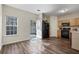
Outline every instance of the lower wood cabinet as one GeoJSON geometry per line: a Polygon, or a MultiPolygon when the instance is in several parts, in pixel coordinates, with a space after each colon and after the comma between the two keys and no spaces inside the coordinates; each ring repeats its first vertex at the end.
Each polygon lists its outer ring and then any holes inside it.
{"type": "Polygon", "coordinates": [[[57,38],[60,39],[61,37],[61,31],[59,29],[57,32],[57,38]]]}

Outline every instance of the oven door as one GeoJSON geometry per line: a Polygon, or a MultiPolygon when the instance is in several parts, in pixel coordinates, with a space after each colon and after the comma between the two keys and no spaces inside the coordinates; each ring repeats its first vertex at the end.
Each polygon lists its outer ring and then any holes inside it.
{"type": "Polygon", "coordinates": [[[66,38],[69,39],[69,31],[67,30],[61,30],[61,36],[62,38],[66,38]]]}

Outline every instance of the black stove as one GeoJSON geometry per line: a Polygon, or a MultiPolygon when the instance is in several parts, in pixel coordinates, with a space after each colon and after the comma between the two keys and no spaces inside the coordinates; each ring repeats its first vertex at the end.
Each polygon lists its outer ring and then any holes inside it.
{"type": "Polygon", "coordinates": [[[64,38],[69,39],[70,27],[70,23],[62,23],[61,33],[61,37],[64,38]]]}
{"type": "Polygon", "coordinates": [[[62,38],[66,38],[69,39],[70,28],[63,28],[61,31],[61,36],[62,38]]]}

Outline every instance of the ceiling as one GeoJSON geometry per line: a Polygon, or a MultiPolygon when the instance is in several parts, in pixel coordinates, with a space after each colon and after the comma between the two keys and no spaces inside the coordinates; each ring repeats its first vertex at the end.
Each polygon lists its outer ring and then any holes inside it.
{"type": "Polygon", "coordinates": [[[10,6],[20,9],[31,12],[35,14],[43,13],[47,15],[54,16],[60,16],[74,13],[78,13],[79,11],[79,4],[8,4],[6,5],[10,6]],[[59,12],[59,11],[64,10],[67,9],[67,11],[62,13],[63,12],[59,12]],[[41,11],[36,11],[39,10],[41,11]]]}

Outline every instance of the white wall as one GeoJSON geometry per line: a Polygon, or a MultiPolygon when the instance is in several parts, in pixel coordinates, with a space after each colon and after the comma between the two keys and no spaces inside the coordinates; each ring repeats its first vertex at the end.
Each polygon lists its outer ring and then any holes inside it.
{"type": "Polygon", "coordinates": [[[50,37],[57,37],[57,17],[53,16],[50,16],[50,37]]]}
{"type": "Polygon", "coordinates": [[[2,5],[0,3],[0,49],[1,51],[2,43],[2,5]]]}
{"type": "Polygon", "coordinates": [[[37,16],[37,15],[31,13],[26,11],[21,10],[11,7],[4,5],[3,6],[3,46],[4,44],[8,44],[12,43],[26,40],[30,39],[30,26],[31,28],[30,24],[30,20],[36,20],[37,16]],[[13,35],[15,36],[11,35],[13,36],[6,35],[6,16],[13,16],[17,17],[17,26],[18,24],[17,31],[17,35],[13,35]]]}
{"type": "Polygon", "coordinates": [[[36,22],[36,34],[37,38],[40,38],[41,40],[42,36],[42,14],[39,14],[36,22]]]}

